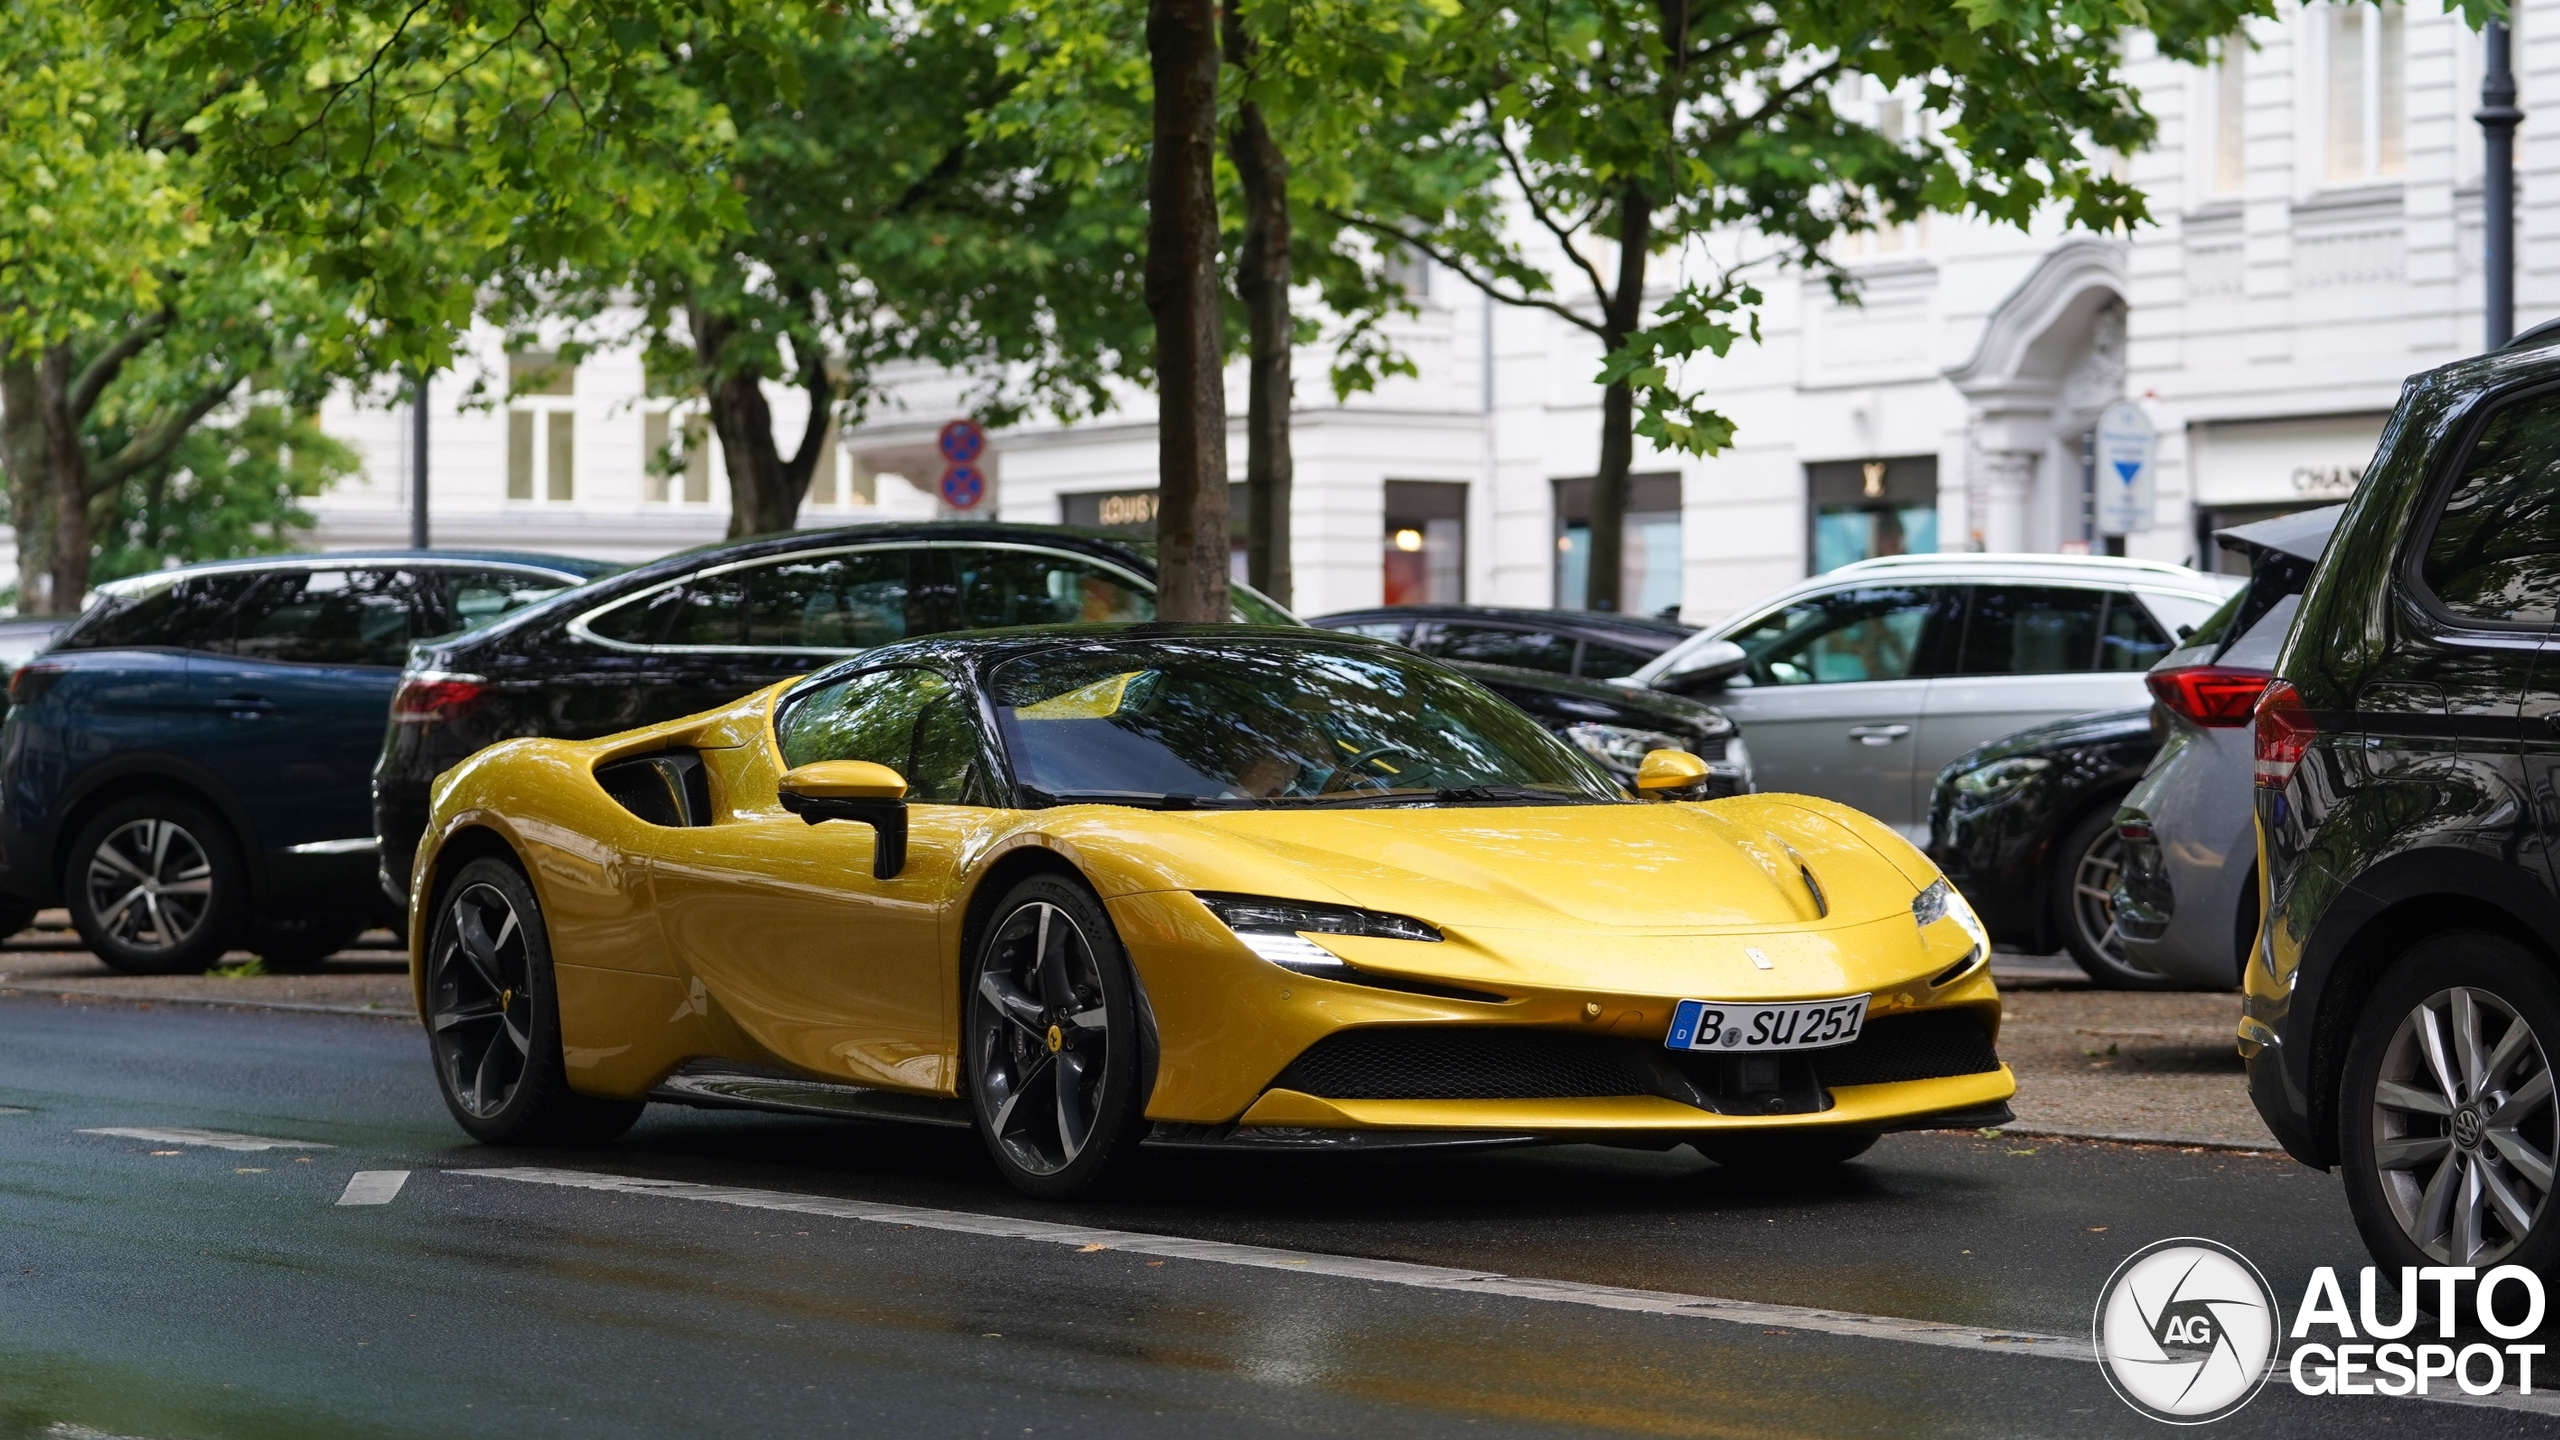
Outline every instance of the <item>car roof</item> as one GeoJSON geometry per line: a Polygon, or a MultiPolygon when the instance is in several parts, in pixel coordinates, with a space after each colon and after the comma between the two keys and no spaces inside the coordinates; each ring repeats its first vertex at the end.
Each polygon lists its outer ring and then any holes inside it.
{"type": "Polygon", "coordinates": [[[2201,592],[2226,591],[2234,586],[2222,582],[2230,579],[2173,563],[2124,557],[1992,552],[1949,552],[1880,557],[1854,562],[1809,579],[1801,589],[1848,579],[1901,575],[1938,582],[2024,578],[2050,578],[2102,584],[2159,584],[2201,592]]]}
{"type": "Polygon", "coordinates": [[[1628,634],[1674,642],[1695,632],[1695,627],[1657,617],[1554,608],[1451,604],[1400,605],[1337,612],[1309,619],[1311,625],[1329,628],[1341,624],[1389,620],[1473,620],[1628,634]]]}
{"type": "Polygon", "coordinates": [[[367,549],[297,552],[203,562],[124,577],[96,586],[98,594],[124,595],[204,574],[322,568],[336,565],[392,563],[435,566],[506,565],[542,570],[582,582],[618,572],[622,567],[609,562],[535,552],[470,549],[367,549]]]}

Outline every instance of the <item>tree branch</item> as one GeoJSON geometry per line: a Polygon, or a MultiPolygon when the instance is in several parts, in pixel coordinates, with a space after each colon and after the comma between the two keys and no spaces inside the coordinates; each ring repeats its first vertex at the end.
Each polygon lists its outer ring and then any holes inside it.
{"type": "Polygon", "coordinates": [[[1508,167],[1519,185],[1533,217],[1557,239],[1567,255],[1592,284],[1596,299],[1605,308],[1610,302],[1610,292],[1596,268],[1576,248],[1569,232],[1556,222],[1539,198],[1513,148],[1497,128],[1493,138],[1508,167]]]}
{"type": "Polygon", "coordinates": [[[1498,302],[1521,308],[1545,310],[1596,336],[1605,335],[1604,327],[1578,314],[1561,303],[1520,292],[1504,293],[1491,277],[1479,275],[1453,253],[1394,227],[1337,210],[1325,209],[1320,211],[1338,222],[1415,249],[1457,273],[1469,283],[1498,302]]]}
{"type": "Polygon", "coordinates": [[[163,462],[204,417],[228,398],[244,377],[235,374],[200,393],[195,400],[134,437],[114,455],[99,462],[91,470],[85,499],[93,500],[114,490],[132,475],[163,462]]]}
{"type": "Polygon", "coordinates": [[[113,381],[126,363],[167,330],[177,317],[174,306],[165,307],[133,327],[88,362],[66,391],[66,405],[75,421],[85,419],[97,403],[105,387],[113,381]]]}
{"type": "Polygon", "coordinates": [[[1752,114],[1707,131],[1702,148],[1713,148],[1731,143],[1741,135],[1760,127],[1773,115],[1805,91],[1834,77],[1843,67],[1843,62],[1836,58],[1815,69],[1774,94],[1752,114]]]}

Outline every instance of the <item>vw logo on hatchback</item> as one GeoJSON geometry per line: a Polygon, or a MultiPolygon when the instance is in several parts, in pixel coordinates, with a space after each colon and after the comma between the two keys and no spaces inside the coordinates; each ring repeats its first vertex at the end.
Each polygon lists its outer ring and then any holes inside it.
{"type": "Polygon", "coordinates": [[[2146,1246],[2122,1263],[2102,1288],[2093,1322],[2096,1355],[2110,1384],[2129,1405],[2156,1419],[2175,1424],[2202,1424],[2233,1413],[2252,1400],[2275,1366],[2281,1315],[2272,1292],[2253,1264],[2233,1249],[2210,1240],[2183,1236],[2146,1246]]]}

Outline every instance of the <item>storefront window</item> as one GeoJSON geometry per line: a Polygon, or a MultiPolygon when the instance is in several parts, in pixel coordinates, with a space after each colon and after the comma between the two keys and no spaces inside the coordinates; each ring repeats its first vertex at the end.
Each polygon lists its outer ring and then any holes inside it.
{"type": "Polygon", "coordinates": [[[1385,520],[1383,549],[1383,604],[1396,605],[1462,602],[1464,595],[1466,485],[1462,483],[1387,481],[1385,485],[1385,520]]]}
{"type": "MultiPolygon", "coordinates": [[[[1073,527],[1111,532],[1152,544],[1157,536],[1158,490],[1148,489],[1063,494],[1059,497],[1062,523],[1073,527]]],[[[1247,487],[1241,482],[1229,483],[1230,528],[1230,577],[1239,583],[1247,578],[1246,528],[1247,522],[1247,487]]]]}
{"type": "Polygon", "coordinates": [[[1807,466],[1810,495],[1809,573],[1821,574],[1857,561],[1891,555],[1933,553],[1938,549],[1936,461],[1931,455],[1866,461],[1820,463],[1807,466]]]}
{"type": "MultiPolygon", "coordinates": [[[[1680,476],[1674,472],[1630,476],[1624,522],[1621,579],[1621,611],[1631,614],[1666,614],[1676,617],[1683,595],[1680,476]]],[[[1591,479],[1581,478],[1555,481],[1557,520],[1556,605],[1562,609],[1587,609],[1591,479]]]]}

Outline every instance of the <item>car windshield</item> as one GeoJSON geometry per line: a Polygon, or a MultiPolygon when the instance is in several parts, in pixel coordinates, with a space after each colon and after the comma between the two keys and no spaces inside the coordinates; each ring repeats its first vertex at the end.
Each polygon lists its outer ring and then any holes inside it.
{"type": "Polygon", "coordinates": [[[1089,645],[1026,655],[994,667],[987,685],[1018,782],[1048,803],[1087,800],[1169,805],[1283,805],[1589,803],[1624,799],[1614,782],[1520,711],[1474,683],[1407,654],[1277,641],[1153,640],[1089,645]]]}

